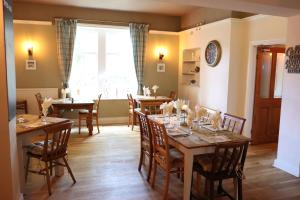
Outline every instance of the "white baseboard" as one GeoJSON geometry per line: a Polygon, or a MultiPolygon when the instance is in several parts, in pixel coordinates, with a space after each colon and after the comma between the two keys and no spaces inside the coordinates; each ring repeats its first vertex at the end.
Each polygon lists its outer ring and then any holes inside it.
{"type": "Polygon", "coordinates": [[[283,160],[277,159],[275,159],[273,165],[275,167],[284,171],[297,177],[300,177],[300,166],[298,165],[292,165],[292,164],[287,162],[283,160]]]}
{"type": "MultiPolygon", "coordinates": [[[[103,117],[99,118],[99,121],[100,125],[118,124],[127,124],[128,122],[128,116],[123,116],[125,117],[103,117]]],[[[78,119],[72,119],[70,120],[74,121],[74,125],[77,126],[78,124],[78,119]]],[[[80,125],[86,125],[86,124],[85,120],[82,120],[82,124],[80,125]]],[[[93,121],[93,125],[96,125],[96,123],[94,119],[93,121]]]]}

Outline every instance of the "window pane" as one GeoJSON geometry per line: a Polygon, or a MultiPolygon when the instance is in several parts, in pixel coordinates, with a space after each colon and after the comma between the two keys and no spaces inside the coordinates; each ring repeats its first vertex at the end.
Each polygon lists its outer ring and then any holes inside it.
{"type": "Polygon", "coordinates": [[[285,53],[277,53],[276,66],[275,82],[274,93],[274,98],[281,98],[282,96],[282,90],[283,76],[285,61],[285,53]]]}
{"type": "Polygon", "coordinates": [[[272,61],[272,53],[268,52],[263,52],[262,61],[261,69],[260,86],[260,97],[263,98],[269,98],[270,84],[271,73],[272,61]]]}
{"type": "Polygon", "coordinates": [[[127,98],[126,93],[131,93],[135,94],[137,90],[137,83],[133,61],[131,41],[129,31],[128,29],[109,28],[99,27],[84,27],[78,26],[74,50],[72,70],[70,80],[70,85],[73,97],[78,98],[82,97],[87,98],[96,98],[99,93],[102,93],[102,97],[111,99],[120,98],[127,98]]]}

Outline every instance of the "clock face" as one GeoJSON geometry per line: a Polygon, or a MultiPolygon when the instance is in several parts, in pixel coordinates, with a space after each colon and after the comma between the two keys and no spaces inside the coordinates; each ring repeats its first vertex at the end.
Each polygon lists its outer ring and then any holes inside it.
{"type": "Polygon", "coordinates": [[[207,46],[205,52],[205,58],[208,65],[213,67],[217,65],[220,60],[221,56],[221,47],[218,41],[214,40],[212,41],[210,41],[207,46]]]}

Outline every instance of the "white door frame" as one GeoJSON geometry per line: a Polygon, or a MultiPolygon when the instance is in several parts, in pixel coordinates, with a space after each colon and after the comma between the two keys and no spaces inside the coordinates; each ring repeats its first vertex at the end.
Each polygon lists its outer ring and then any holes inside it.
{"type": "Polygon", "coordinates": [[[254,97],[255,83],[256,67],[256,63],[257,47],[261,45],[271,45],[286,44],[286,40],[280,39],[275,39],[273,40],[268,40],[250,41],[249,46],[248,56],[247,77],[246,87],[245,110],[245,117],[247,120],[245,124],[244,131],[244,133],[246,136],[251,138],[252,121],[253,115],[254,97]]]}

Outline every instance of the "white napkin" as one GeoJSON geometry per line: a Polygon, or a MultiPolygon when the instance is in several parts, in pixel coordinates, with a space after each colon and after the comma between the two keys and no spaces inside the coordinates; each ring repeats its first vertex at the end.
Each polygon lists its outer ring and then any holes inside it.
{"type": "Polygon", "coordinates": [[[49,107],[51,106],[53,101],[52,98],[45,98],[42,104],[41,103],[42,109],[43,114],[48,112],[49,107]]]}

